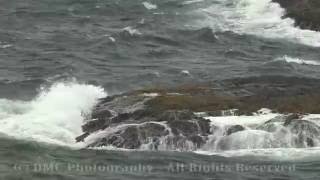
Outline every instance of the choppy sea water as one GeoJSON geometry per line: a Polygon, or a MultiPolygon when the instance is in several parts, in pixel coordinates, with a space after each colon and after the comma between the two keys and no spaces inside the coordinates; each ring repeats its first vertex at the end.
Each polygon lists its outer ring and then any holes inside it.
{"type": "Polygon", "coordinates": [[[98,98],[135,89],[163,85],[215,81],[243,77],[275,75],[314,78],[319,77],[320,33],[296,28],[292,19],[281,19],[284,10],[270,0],[197,0],[193,1],[173,0],[132,1],[118,0],[37,0],[0,0],[0,130],[1,136],[0,147],[0,178],[6,179],[199,179],[317,179],[319,166],[318,149],[275,149],[269,150],[259,149],[238,151],[219,154],[211,153],[202,153],[119,151],[85,149],[80,151],[83,145],[74,143],[74,138],[81,133],[82,113],[90,110],[98,98]],[[203,166],[198,171],[194,170],[199,166],[203,166]],[[128,168],[137,168],[129,172],[128,168]]]}
{"type": "Polygon", "coordinates": [[[20,141],[14,141],[2,139],[1,148],[1,173],[0,178],[5,179],[83,179],[142,179],[200,179],[223,180],[246,179],[282,179],[298,180],[303,179],[316,179],[320,176],[317,168],[319,165],[319,158],[315,156],[310,159],[290,161],[275,160],[253,156],[230,157],[199,155],[194,153],[178,152],[147,152],[86,150],[72,150],[65,148],[20,141]]]}

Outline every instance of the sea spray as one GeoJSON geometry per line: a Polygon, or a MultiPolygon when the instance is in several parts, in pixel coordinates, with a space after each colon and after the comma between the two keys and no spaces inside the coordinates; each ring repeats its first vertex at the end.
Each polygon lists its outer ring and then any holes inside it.
{"type": "Polygon", "coordinates": [[[103,88],[91,85],[81,84],[74,82],[69,83],[55,83],[50,88],[42,90],[36,98],[28,102],[12,101],[4,99],[0,99],[0,107],[6,107],[1,109],[0,132],[19,139],[32,140],[61,145],[75,145],[75,137],[81,133],[81,126],[84,120],[83,113],[89,113],[99,98],[106,96],[103,88]]]}

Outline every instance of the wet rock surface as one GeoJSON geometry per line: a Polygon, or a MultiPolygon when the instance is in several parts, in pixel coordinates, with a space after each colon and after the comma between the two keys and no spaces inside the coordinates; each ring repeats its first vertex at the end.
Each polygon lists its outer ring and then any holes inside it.
{"type": "MultiPolygon", "coordinates": [[[[139,149],[144,148],[156,150],[166,149],[181,150],[194,150],[203,147],[209,140],[215,133],[219,132],[219,128],[215,127],[204,116],[213,116],[249,115],[262,108],[269,108],[273,111],[286,114],[274,118],[255,128],[264,132],[265,139],[273,140],[271,133],[283,133],[279,129],[279,125],[285,129],[284,133],[292,133],[295,138],[294,146],[301,147],[312,147],[318,145],[318,137],[320,133],[318,125],[309,121],[301,120],[305,113],[320,113],[320,95],[319,91],[320,85],[319,80],[314,80],[290,77],[272,77],[256,77],[244,79],[234,79],[216,83],[212,83],[192,85],[185,85],[173,88],[168,88],[145,89],[101,99],[83,125],[83,134],[76,138],[77,141],[86,141],[89,147],[111,146],[129,149],[139,149]],[[101,132],[105,132],[99,138],[93,139],[88,137],[101,132]]],[[[237,141],[233,139],[239,134],[244,135],[247,128],[241,125],[235,125],[224,128],[222,135],[226,137],[218,143],[220,149],[231,149],[237,141]]],[[[255,144],[258,136],[250,134],[247,138],[251,139],[255,144]]],[[[276,146],[288,143],[276,142],[276,146]]],[[[265,147],[270,146],[265,142],[265,147]]]]}
{"type": "Polygon", "coordinates": [[[296,120],[292,120],[288,123],[287,121],[285,125],[289,128],[292,133],[296,135],[295,143],[296,143],[298,147],[314,147],[319,142],[320,128],[318,125],[313,122],[307,121],[308,120],[304,120],[294,119],[296,120]]]}
{"type": "Polygon", "coordinates": [[[165,141],[166,144],[164,148],[180,146],[182,148],[194,148],[199,147],[205,143],[204,139],[210,132],[210,128],[209,121],[197,116],[191,110],[164,110],[158,111],[147,105],[147,102],[154,98],[145,93],[133,92],[135,93],[118,96],[109,100],[101,99],[91,115],[82,127],[84,134],[76,138],[77,141],[84,141],[90,134],[105,130],[111,132],[96,140],[88,145],[89,147],[112,146],[120,148],[133,149],[137,149],[145,145],[152,147],[152,149],[158,149],[161,141],[165,141]],[[193,143],[195,147],[188,146],[193,143]]]}
{"type": "Polygon", "coordinates": [[[285,17],[289,17],[294,19],[297,26],[298,26],[304,29],[308,29],[313,30],[320,31],[320,17],[319,19],[320,13],[320,1],[316,0],[273,0],[273,2],[275,2],[279,3],[282,7],[286,9],[286,13],[285,17]]]}
{"type": "Polygon", "coordinates": [[[239,125],[233,125],[235,126],[231,126],[230,129],[229,127],[226,133],[228,135],[230,135],[237,132],[245,130],[245,128],[243,126],[239,125]]]}
{"type": "Polygon", "coordinates": [[[320,127],[316,123],[309,120],[304,120],[302,115],[300,114],[291,114],[287,115],[282,115],[272,119],[264,123],[263,125],[257,128],[265,131],[274,133],[275,132],[279,132],[285,134],[289,134],[293,141],[291,142],[293,147],[303,148],[308,147],[313,147],[319,145],[320,135],[320,127]]]}

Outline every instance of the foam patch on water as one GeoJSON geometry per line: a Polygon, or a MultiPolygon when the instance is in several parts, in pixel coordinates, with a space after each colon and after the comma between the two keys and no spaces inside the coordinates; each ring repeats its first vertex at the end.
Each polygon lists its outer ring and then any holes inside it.
{"type": "Polygon", "coordinates": [[[75,137],[82,133],[81,126],[84,120],[83,113],[89,113],[91,109],[96,103],[98,99],[107,95],[102,88],[96,86],[76,83],[75,81],[71,83],[57,83],[53,85],[48,89],[44,90],[33,100],[28,102],[14,101],[4,99],[0,99],[0,132],[13,137],[21,139],[33,140],[43,142],[67,146],[75,145],[75,137]]]}
{"type": "Polygon", "coordinates": [[[303,30],[294,26],[294,20],[287,18],[282,18],[286,11],[278,4],[271,1],[273,0],[232,0],[228,1],[222,0],[217,0],[213,5],[202,10],[208,20],[199,22],[203,26],[208,26],[212,27],[214,31],[232,31],[241,34],[246,34],[255,35],[267,38],[278,39],[286,39],[293,42],[301,43],[306,45],[320,47],[320,32],[308,30],[303,30]]]}
{"type": "Polygon", "coordinates": [[[134,27],[129,26],[124,28],[123,29],[124,32],[128,32],[131,36],[138,35],[142,35],[142,34],[139,30],[132,28],[134,27]]]}
{"type": "Polygon", "coordinates": [[[279,58],[278,58],[274,61],[284,61],[288,63],[294,63],[302,65],[310,65],[319,66],[320,64],[320,60],[319,62],[314,60],[305,60],[300,58],[296,58],[288,56],[284,56],[279,58]]]}
{"type": "Polygon", "coordinates": [[[158,8],[156,4],[153,4],[149,2],[144,2],[142,3],[146,9],[150,10],[157,9],[158,8]]]}
{"type": "Polygon", "coordinates": [[[189,1],[185,1],[181,4],[186,5],[197,3],[203,2],[205,0],[187,0],[189,1]]]}

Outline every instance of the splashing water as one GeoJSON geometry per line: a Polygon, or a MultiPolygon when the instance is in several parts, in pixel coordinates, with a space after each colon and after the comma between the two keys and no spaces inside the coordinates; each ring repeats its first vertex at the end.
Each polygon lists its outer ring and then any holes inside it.
{"type": "Polygon", "coordinates": [[[81,133],[81,126],[84,119],[82,116],[83,113],[88,113],[96,103],[98,99],[107,95],[102,88],[91,85],[80,84],[72,82],[70,83],[57,83],[53,85],[48,89],[41,92],[38,97],[29,102],[14,101],[5,99],[0,99],[0,132],[15,138],[33,140],[43,142],[69,146],[75,145],[75,141],[74,138],[81,133]]]}

